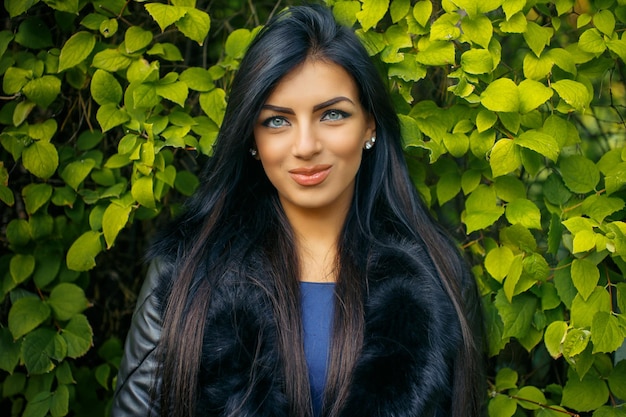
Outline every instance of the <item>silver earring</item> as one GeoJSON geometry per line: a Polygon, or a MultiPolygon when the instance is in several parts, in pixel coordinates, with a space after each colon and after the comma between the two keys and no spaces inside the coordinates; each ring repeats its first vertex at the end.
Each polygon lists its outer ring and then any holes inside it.
{"type": "Polygon", "coordinates": [[[256,157],[258,152],[257,151],[256,149],[252,148],[250,148],[249,151],[252,157],[256,157]]]}
{"type": "Polygon", "coordinates": [[[374,136],[373,136],[369,139],[371,140],[366,141],[364,146],[366,150],[368,150],[372,149],[376,141],[376,137],[374,136]]]}

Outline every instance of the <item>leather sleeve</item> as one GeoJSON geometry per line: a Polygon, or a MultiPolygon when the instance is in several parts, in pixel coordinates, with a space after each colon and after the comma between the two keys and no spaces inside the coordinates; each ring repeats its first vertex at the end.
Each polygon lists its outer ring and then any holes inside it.
{"type": "Polygon", "coordinates": [[[119,368],[116,388],[113,401],[111,415],[113,417],[142,416],[159,416],[159,406],[158,401],[152,401],[152,392],[153,386],[158,386],[156,379],[158,365],[156,355],[156,347],[161,334],[162,322],[160,304],[157,288],[162,282],[162,277],[166,270],[164,263],[158,260],[154,260],[149,267],[145,281],[139,294],[131,325],[125,343],[124,355],[119,368]]]}

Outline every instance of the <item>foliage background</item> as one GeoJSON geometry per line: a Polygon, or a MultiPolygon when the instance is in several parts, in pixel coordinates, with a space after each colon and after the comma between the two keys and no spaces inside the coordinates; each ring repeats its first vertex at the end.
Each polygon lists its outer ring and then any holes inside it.
{"type": "MultiPolygon", "coordinates": [[[[415,183],[430,208],[458,239],[469,258],[483,298],[489,363],[486,412],[490,417],[592,415],[596,417],[626,416],[626,363],[620,350],[626,334],[626,245],[624,215],[626,171],[625,112],[626,0],[442,0],[386,0],[328,1],[338,19],[356,30],[389,82],[405,132],[406,153],[415,183]]],[[[121,0],[4,0],[0,49],[2,92],[0,99],[0,374],[2,415],[51,416],[107,414],[125,335],[145,269],[141,258],[148,239],[196,188],[198,167],[208,155],[222,117],[230,80],[257,26],[290,2],[229,0],[172,0],[165,2],[121,0]]]]}

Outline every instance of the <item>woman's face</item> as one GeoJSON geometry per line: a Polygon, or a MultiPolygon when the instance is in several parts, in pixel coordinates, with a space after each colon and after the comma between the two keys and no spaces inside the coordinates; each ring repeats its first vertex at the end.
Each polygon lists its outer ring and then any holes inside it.
{"type": "Polygon", "coordinates": [[[254,128],[254,136],[259,158],[266,174],[278,192],[280,200],[287,215],[293,210],[314,210],[341,215],[347,213],[354,191],[355,177],[361,163],[364,144],[376,133],[374,119],[361,107],[357,85],[353,78],[339,65],[319,60],[308,60],[283,77],[264,104],[254,128]]]}

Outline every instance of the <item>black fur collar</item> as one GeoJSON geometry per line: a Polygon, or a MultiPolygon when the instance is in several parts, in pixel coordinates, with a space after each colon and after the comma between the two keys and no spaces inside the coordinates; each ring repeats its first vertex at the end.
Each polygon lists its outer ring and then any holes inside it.
{"type": "MultiPolygon", "coordinates": [[[[459,326],[452,304],[435,273],[429,259],[421,249],[397,243],[372,251],[367,263],[367,289],[364,344],[354,372],[348,401],[341,416],[409,417],[448,416],[455,358],[461,342],[459,326]]],[[[207,416],[270,417],[288,417],[287,401],[282,391],[275,328],[271,306],[262,285],[236,280],[226,276],[213,293],[204,339],[202,369],[200,373],[200,395],[197,415],[207,416]]],[[[261,261],[252,256],[243,268],[249,268],[258,278],[261,261]]]]}

